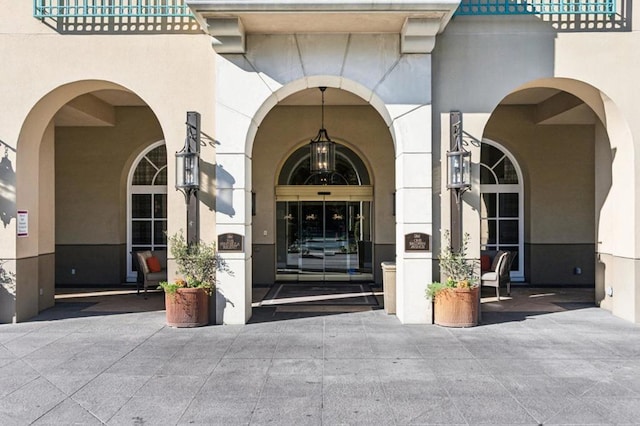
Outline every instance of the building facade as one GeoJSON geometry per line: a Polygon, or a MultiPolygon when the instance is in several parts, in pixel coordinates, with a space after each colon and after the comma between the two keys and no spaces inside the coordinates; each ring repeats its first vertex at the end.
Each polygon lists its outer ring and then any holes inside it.
{"type": "Polygon", "coordinates": [[[640,36],[632,24],[640,19],[628,1],[528,2],[437,0],[366,2],[237,0],[123,1],[118,6],[97,0],[83,0],[67,6],[51,1],[20,2],[0,0],[0,49],[4,63],[0,70],[0,97],[6,105],[0,120],[1,167],[0,172],[0,255],[4,272],[0,294],[0,322],[24,321],[54,304],[55,285],[116,285],[136,279],[133,251],[166,248],[166,237],[186,228],[185,197],[175,189],[175,155],[184,145],[186,112],[195,110],[201,114],[200,238],[209,242],[232,234],[241,243],[234,250],[221,252],[233,273],[220,275],[216,297],[217,323],[243,324],[250,319],[253,287],[287,280],[382,281],[381,261],[396,261],[397,317],[404,323],[431,323],[431,304],[423,297],[426,284],[439,278],[436,259],[446,231],[452,228],[452,197],[446,186],[446,155],[450,147],[450,112],[462,112],[465,148],[471,152],[471,189],[462,196],[462,228],[471,236],[471,255],[478,259],[482,250],[517,250],[511,278],[531,286],[594,285],[597,304],[622,318],[640,323],[640,241],[634,230],[639,217],[635,141],[640,139],[640,112],[637,108],[640,36]],[[328,179],[311,171],[308,144],[322,126],[336,143],[336,172],[328,179]],[[414,251],[406,239],[424,233],[430,245],[414,251]]]}

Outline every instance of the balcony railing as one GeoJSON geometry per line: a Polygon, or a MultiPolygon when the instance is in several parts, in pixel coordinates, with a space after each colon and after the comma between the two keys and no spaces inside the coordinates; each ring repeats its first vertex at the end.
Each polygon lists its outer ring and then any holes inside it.
{"type": "Polygon", "coordinates": [[[578,15],[612,14],[616,13],[616,0],[462,0],[456,15],[517,15],[525,14],[548,15],[578,15]]]}
{"type": "Polygon", "coordinates": [[[173,18],[188,18],[193,17],[189,9],[182,0],[34,0],[34,17],[42,19],[49,18],[173,18]]]}
{"type": "MultiPolygon", "coordinates": [[[[126,32],[171,33],[199,32],[201,29],[183,0],[33,0],[33,16],[51,23],[58,31],[68,33],[126,32]]],[[[629,31],[631,0],[462,0],[455,16],[466,15],[480,16],[487,15],[533,15],[550,24],[559,31],[629,31]]]]}
{"type": "MultiPolygon", "coordinates": [[[[192,17],[189,8],[185,5],[183,0],[34,0],[34,18],[83,18],[125,17],[132,18],[169,17],[192,17]]],[[[556,14],[612,14],[616,12],[616,0],[462,0],[456,15],[498,15],[531,14],[547,15],[556,14]]]]}

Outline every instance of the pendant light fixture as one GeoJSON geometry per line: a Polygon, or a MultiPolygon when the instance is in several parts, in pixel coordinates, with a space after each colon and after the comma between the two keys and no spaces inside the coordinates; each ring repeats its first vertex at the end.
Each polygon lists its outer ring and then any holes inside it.
{"type": "Polygon", "coordinates": [[[335,172],[335,143],[330,138],[324,126],[324,102],[325,104],[324,93],[327,87],[319,87],[322,95],[321,118],[321,127],[316,137],[310,141],[310,168],[312,173],[329,174],[335,172]]]}

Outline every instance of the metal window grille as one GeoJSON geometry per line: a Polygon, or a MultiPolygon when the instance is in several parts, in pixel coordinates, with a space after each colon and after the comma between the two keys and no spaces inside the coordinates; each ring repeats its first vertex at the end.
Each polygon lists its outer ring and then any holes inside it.
{"type": "Polygon", "coordinates": [[[160,18],[167,17],[171,18],[192,17],[190,10],[181,0],[34,0],[34,18],[108,18],[112,17],[127,18],[160,18]]]}
{"type": "Polygon", "coordinates": [[[616,0],[462,0],[462,1],[456,13],[458,15],[517,15],[526,14],[549,15],[572,15],[581,14],[585,15],[602,14],[616,14],[616,0]]]}

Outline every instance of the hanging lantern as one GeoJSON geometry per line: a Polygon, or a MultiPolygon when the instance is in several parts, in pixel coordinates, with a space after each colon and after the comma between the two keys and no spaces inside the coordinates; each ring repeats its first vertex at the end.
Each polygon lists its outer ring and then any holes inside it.
{"type": "Polygon", "coordinates": [[[316,173],[329,174],[335,172],[335,143],[330,138],[324,126],[324,93],[327,87],[319,87],[322,94],[321,119],[321,127],[317,135],[310,143],[310,168],[312,173],[316,173]]]}

